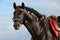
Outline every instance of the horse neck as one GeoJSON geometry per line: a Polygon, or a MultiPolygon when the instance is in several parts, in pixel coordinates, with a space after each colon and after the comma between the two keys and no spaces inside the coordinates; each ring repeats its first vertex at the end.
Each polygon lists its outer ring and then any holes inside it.
{"type": "Polygon", "coordinates": [[[41,31],[40,27],[41,28],[39,24],[40,23],[35,20],[34,19],[31,15],[27,14],[25,14],[24,17],[25,20],[24,24],[32,36],[32,37],[36,37],[36,36],[40,35],[40,29],[41,31]]]}
{"type": "Polygon", "coordinates": [[[33,38],[35,35],[34,31],[33,33],[31,22],[32,24],[33,20],[31,17],[30,15],[30,17],[28,16],[29,14],[28,15],[24,14],[24,23],[23,23],[30,33],[33,38]]]}
{"type": "MultiPolygon", "coordinates": [[[[26,26],[27,29],[28,29],[28,31],[29,31],[32,37],[37,37],[38,36],[39,37],[40,36],[41,30],[43,31],[42,29],[44,29],[44,28],[42,28],[42,25],[38,22],[36,20],[34,20],[34,18],[30,15],[29,14],[24,14],[24,19],[25,19],[24,25],[26,26]],[[34,22],[36,22],[34,23],[34,22]],[[41,28],[42,28],[42,29],[41,28]]],[[[46,22],[44,22],[44,25],[46,22]]],[[[44,32],[43,34],[45,34],[44,32]]],[[[49,27],[47,26],[47,27],[49,27]]],[[[45,26],[46,26],[46,25],[45,26]]],[[[49,32],[50,33],[50,32],[49,32]]],[[[48,35],[47,36],[48,36],[48,35]]]]}

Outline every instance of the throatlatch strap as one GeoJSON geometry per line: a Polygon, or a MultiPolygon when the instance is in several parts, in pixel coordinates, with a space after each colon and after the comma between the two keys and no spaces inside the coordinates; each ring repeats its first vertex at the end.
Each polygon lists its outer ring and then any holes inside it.
{"type": "MultiPolygon", "coordinates": [[[[53,30],[57,38],[58,38],[58,32],[54,26],[51,20],[50,19],[50,23],[51,27],[53,30]]],[[[56,23],[55,22],[55,24],[56,24],[56,23]]]]}

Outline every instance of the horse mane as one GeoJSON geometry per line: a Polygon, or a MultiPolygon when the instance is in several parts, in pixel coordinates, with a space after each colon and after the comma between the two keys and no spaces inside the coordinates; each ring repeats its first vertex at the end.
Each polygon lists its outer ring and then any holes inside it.
{"type": "MultiPolygon", "coordinates": [[[[37,17],[41,17],[43,15],[39,13],[39,12],[32,8],[28,7],[25,6],[24,8],[28,11],[33,12],[37,17]]],[[[19,6],[17,7],[21,8],[23,7],[19,6]]]]}

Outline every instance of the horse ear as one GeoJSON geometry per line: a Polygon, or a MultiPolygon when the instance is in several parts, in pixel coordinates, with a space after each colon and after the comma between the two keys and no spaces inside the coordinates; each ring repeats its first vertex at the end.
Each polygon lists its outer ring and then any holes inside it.
{"type": "Polygon", "coordinates": [[[16,5],[14,1],[13,5],[14,9],[16,9],[16,5]]]}
{"type": "Polygon", "coordinates": [[[25,6],[24,2],[23,1],[21,6],[22,6],[23,9],[25,6]]]}

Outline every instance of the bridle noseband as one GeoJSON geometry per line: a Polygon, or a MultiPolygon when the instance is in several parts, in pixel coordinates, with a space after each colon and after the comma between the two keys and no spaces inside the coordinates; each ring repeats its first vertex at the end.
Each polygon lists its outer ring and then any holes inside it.
{"type": "Polygon", "coordinates": [[[19,18],[16,18],[12,20],[16,20],[20,21],[20,19],[19,18]]]}

